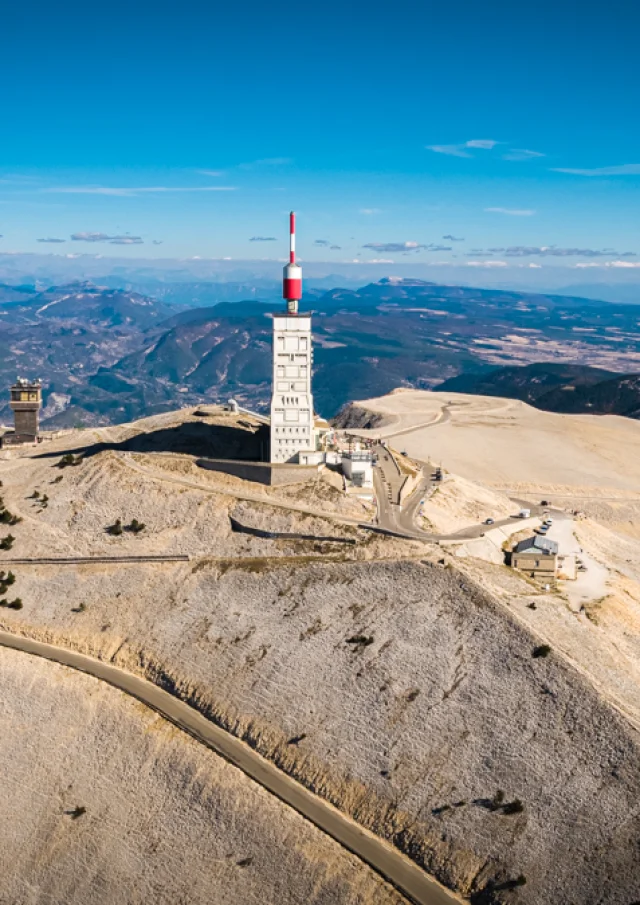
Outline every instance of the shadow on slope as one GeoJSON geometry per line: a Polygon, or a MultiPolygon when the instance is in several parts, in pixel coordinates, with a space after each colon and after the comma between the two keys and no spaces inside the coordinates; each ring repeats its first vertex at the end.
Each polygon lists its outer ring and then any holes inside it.
{"type": "MultiPolygon", "coordinates": [[[[261,425],[254,430],[234,425],[209,424],[198,421],[188,421],[174,427],[142,432],[123,441],[111,443],[107,442],[89,444],[64,451],[71,454],[89,457],[107,450],[114,450],[144,453],[170,453],[185,454],[203,457],[250,461],[261,461],[267,457],[269,432],[267,425],[261,425]]],[[[61,452],[44,452],[36,458],[60,458],[61,452]]]]}

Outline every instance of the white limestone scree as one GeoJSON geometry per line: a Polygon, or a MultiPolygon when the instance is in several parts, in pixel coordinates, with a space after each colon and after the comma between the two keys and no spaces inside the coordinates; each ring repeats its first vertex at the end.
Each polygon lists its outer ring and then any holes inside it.
{"type": "Polygon", "coordinates": [[[316,449],[314,425],[314,410],[311,389],[312,358],[311,315],[284,315],[274,314],[273,319],[273,390],[271,406],[270,461],[274,463],[299,462],[299,453],[316,449]]]}

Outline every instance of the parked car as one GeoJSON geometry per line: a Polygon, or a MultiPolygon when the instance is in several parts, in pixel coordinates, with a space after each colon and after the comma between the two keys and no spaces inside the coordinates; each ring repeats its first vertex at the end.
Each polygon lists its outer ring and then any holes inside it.
{"type": "Polygon", "coordinates": [[[494,523],[494,519],[489,517],[490,518],[485,519],[484,524],[487,525],[493,525],[494,523]]]}

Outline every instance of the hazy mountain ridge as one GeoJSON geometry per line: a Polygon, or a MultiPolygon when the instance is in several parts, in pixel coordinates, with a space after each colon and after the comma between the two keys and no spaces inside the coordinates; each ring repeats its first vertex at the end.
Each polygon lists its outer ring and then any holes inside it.
{"type": "Polygon", "coordinates": [[[633,418],[640,418],[640,374],[618,375],[599,369],[582,366],[549,364],[535,364],[522,367],[509,367],[482,374],[462,374],[446,381],[435,389],[440,392],[458,392],[520,399],[544,410],[567,413],[582,413],[615,414],[633,418]]]}
{"type": "MultiPolygon", "coordinates": [[[[387,278],[355,290],[311,288],[301,306],[314,314],[314,393],[317,410],[330,417],[351,399],[385,393],[399,386],[431,389],[454,377],[494,373],[501,365],[513,369],[494,392],[529,399],[538,387],[552,390],[575,379],[577,361],[587,369],[602,368],[601,379],[640,370],[640,306],[614,305],[576,298],[433,284],[424,281],[387,278]],[[539,365],[534,378],[519,366],[539,365]],[[556,381],[556,368],[575,369],[556,381]]],[[[42,376],[46,394],[55,393],[66,401],[56,404],[50,424],[64,426],[122,421],[184,405],[235,397],[249,407],[265,408],[269,402],[271,373],[271,311],[281,309],[281,301],[260,297],[260,286],[253,298],[233,301],[239,285],[208,286],[207,294],[228,298],[213,305],[183,310],[185,283],[177,304],[160,301],[133,291],[73,283],[38,292],[25,299],[0,304],[0,380],[6,386],[20,373],[42,376]]],[[[591,412],[609,404],[602,395],[584,403],[591,412]]],[[[11,418],[4,398],[0,398],[0,420],[11,418]]],[[[194,302],[206,295],[200,284],[193,284],[194,302]]]]}

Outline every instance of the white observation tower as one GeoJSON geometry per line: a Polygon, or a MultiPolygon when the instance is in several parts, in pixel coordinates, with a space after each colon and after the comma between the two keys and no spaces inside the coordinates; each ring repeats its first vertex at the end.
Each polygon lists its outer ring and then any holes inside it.
{"type": "Polygon", "coordinates": [[[295,213],[290,213],[290,250],[289,263],[284,267],[283,282],[283,296],[286,301],[286,313],[276,313],[273,317],[273,375],[271,408],[270,463],[299,463],[299,453],[315,450],[314,410],[311,389],[312,356],[311,333],[311,315],[298,313],[298,304],[302,296],[302,272],[295,260],[295,213]]]}

